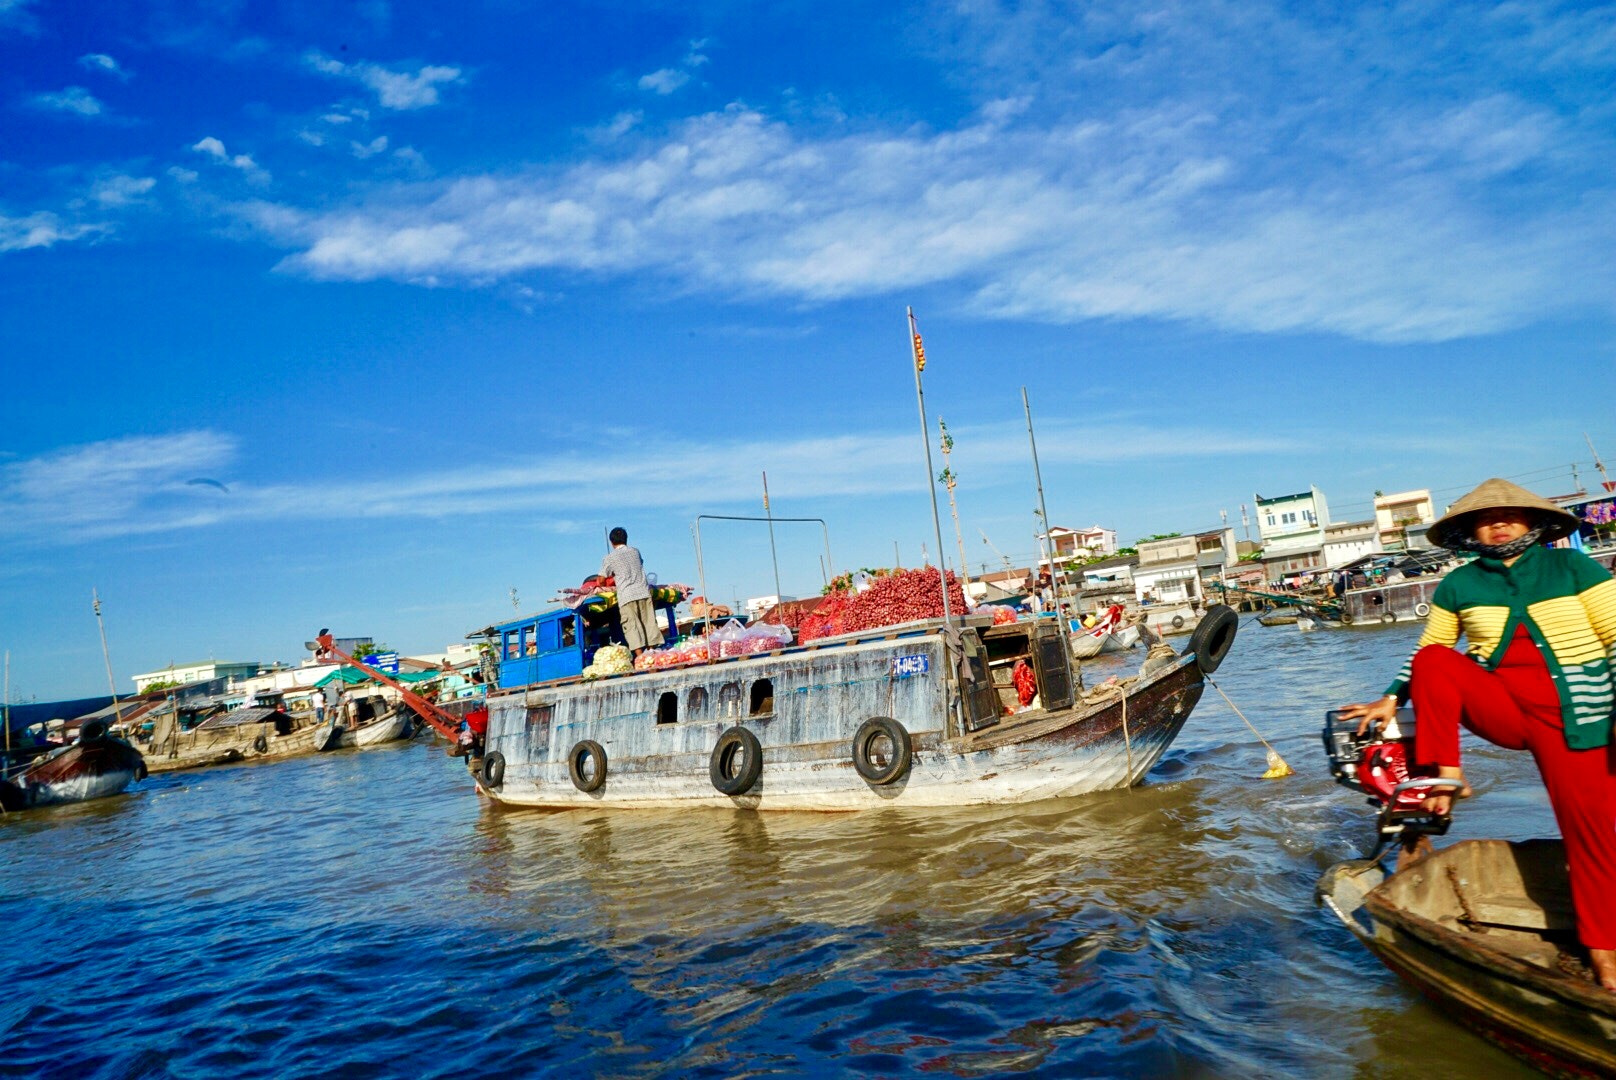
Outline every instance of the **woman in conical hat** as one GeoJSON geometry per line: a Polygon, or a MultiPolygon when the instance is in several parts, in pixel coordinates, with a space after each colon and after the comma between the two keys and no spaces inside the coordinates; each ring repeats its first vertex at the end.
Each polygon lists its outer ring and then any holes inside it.
{"type": "MultiPolygon", "coordinates": [[[[1538,764],[1565,843],[1578,931],[1601,985],[1616,992],[1616,777],[1611,760],[1612,723],[1616,700],[1611,658],[1616,645],[1616,579],[1580,551],[1542,546],[1576,531],[1578,519],[1554,504],[1506,480],[1492,478],[1459,500],[1427,531],[1432,543],[1479,557],[1444,577],[1431,599],[1426,628],[1413,655],[1379,701],[1348,706],[1343,713],[1361,719],[1360,731],[1390,721],[1400,701],[1412,699],[1416,714],[1414,759],[1426,772],[1461,781],[1459,725],[1502,747],[1529,750],[1538,764]],[[1461,635],[1467,640],[1467,654],[1454,651],[1461,635]]],[[[1426,810],[1446,814],[1452,801],[1446,793],[1426,799],[1426,810]]]]}

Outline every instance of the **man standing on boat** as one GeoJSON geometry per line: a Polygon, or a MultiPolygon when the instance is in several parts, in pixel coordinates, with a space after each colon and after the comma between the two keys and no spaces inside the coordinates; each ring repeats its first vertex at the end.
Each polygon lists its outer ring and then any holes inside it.
{"type": "Polygon", "coordinates": [[[646,579],[640,552],[627,544],[628,536],[626,530],[619,526],[610,530],[609,539],[612,547],[602,564],[601,574],[614,579],[619,615],[626,644],[636,658],[648,648],[660,647],[665,641],[658,626],[650,588],[646,579]]]}

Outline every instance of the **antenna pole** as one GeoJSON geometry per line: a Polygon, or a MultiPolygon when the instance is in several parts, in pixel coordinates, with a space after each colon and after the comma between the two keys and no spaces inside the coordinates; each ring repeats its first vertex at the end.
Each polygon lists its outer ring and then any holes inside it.
{"type": "MultiPolygon", "coordinates": [[[[921,373],[925,363],[924,352],[911,306],[907,311],[920,421],[926,466],[927,484],[931,505],[937,549],[939,553],[939,580],[942,597],[943,616],[945,625],[950,625],[952,620],[951,606],[946,579],[946,566],[942,554],[943,546],[928,423],[924,403],[921,373]]],[[[923,544],[923,564],[925,560],[925,550],[923,544]]]]}
{"type": "Polygon", "coordinates": [[[93,608],[98,626],[103,653],[112,701],[115,713],[121,722],[121,716],[115,682],[110,661],[110,657],[99,598],[97,590],[93,587],[92,592],[93,608]]]}

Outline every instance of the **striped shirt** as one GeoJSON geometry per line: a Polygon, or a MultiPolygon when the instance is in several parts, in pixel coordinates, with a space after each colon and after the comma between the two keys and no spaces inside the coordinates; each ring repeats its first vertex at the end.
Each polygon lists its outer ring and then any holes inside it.
{"type": "MultiPolygon", "coordinates": [[[[1610,744],[1616,689],[1613,685],[1613,654],[1616,650],[1616,579],[1583,553],[1570,549],[1531,548],[1508,567],[1498,560],[1481,558],[1448,574],[1433,594],[1426,626],[1415,651],[1432,644],[1453,648],[1463,634],[1470,657],[1490,671],[1499,665],[1518,626],[1524,626],[1541,651],[1559,694],[1567,743],[1571,749],[1589,749],[1610,744]]],[[[1412,655],[1386,692],[1404,699],[1411,671],[1412,655]]]]}
{"type": "Polygon", "coordinates": [[[618,604],[628,601],[649,599],[652,595],[644,573],[642,557],[636,548],[627,545],[613,548],[604,558],[601,571],[602,576],[614,577],[618,604]]]}

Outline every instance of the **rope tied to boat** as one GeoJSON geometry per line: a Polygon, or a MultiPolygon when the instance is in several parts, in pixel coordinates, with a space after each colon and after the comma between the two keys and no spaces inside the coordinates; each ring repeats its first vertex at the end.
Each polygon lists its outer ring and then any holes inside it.
{"type": "Polygon", "coordinates": [[[1268,769],[1260,777],[1264,779],[1273,779],[1282,778],[1293,774],[1294,770],[1257,730],[1216,682],[1208,675],[1204,675],[1205,681],[1214,687],[1235,714],[1241,719],[1266,749],[1268,769]]]}

